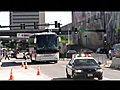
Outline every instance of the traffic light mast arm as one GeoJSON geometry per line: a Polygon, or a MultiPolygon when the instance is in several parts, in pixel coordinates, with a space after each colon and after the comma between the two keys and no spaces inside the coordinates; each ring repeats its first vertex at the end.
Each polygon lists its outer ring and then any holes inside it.
{"type": "MultiPolygon", "coordinates": [[[[14,25],[4,26],[0,25],[0,29],[1,28],[14,27],[22,27],[23,24],[22,23],[19,25],[14,25]]],[[[56,25],[54,24],[45,23],[41,24],[37,24],[37,26],[45,26],[56,25]]],[[[28,26],[34,26],[35,24],[37,22],[33,22],[35,23],[31,25],[24,25],[25,27],[28,26]]],[[[63,24],[57,23],[57,28],[61,27],[59,26],[63,24]]]]}

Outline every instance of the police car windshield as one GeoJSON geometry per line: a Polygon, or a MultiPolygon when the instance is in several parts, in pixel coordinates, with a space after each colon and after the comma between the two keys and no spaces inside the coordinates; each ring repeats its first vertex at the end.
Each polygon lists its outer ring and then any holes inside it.
{"type": "Polygon", "coordinates": [[[76,59],[74,62],[75,66],[94,66],[98,65],[96,61],[93,59],[76,59]]]}

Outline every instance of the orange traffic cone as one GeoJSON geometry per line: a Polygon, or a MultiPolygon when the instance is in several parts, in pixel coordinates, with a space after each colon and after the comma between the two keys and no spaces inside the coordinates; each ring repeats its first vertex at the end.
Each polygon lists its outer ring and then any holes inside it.
{"type": "Polygon", "coordinates": [[[12,69],[11,70],[10,75],[10,79],[8,80],[13,80],[12,69]]]}
{"type": "Polygon", "coordinates": [[[25,64],[25,69],[28,69],[28,66],[26,61],[25,64]]]}
{"type": "Polygon", "coordinates": [[[22,60],[22,64],[21,67],[24,67],[24,62],[22,60]]]}
{"type": "Polygon", "coordinates": [[[40,75],[40,67],[38,65],[37,75],[40,75]]]}

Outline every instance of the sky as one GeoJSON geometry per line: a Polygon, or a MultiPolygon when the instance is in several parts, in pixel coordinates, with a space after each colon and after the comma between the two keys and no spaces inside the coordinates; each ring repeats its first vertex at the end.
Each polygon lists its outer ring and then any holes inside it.
{"type": "MultiPolygon", "coordinates": [[[[45,23],[54,23],[54,21],[57,21],[61,23],[62,25],[60,26],[63,26],[67,24],[72,22],[71,13],[70,11],[52,11],[54,12],[50,11],[46,11],[48,12],[45,12],[45,23]]],[[[9,12],[5,11],[1,11],[0,14],[0,25],[5,26],[9,25],[9,12]]],[[[9,30],[9,28],[0,28],[0,30],[9,30]]],[[[48,28],[55,28],[52,26],[50,27],[48,28]]]]}

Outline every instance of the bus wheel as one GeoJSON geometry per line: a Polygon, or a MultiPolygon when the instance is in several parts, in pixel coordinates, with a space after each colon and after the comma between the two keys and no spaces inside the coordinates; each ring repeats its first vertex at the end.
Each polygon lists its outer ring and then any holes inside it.
{"type": "Polygon", "coordinates": [[[54,63],[58,63],[58,61],[54,61],[54,63]]]}

